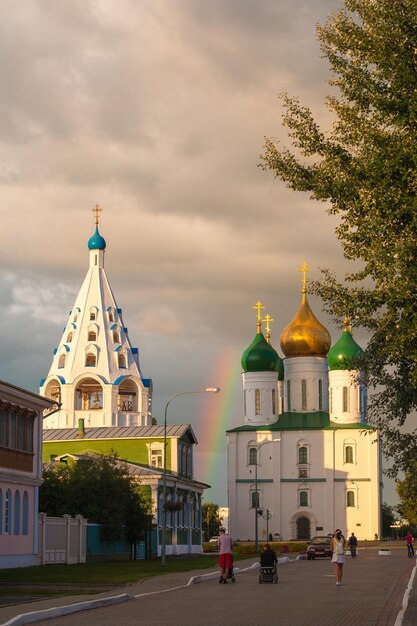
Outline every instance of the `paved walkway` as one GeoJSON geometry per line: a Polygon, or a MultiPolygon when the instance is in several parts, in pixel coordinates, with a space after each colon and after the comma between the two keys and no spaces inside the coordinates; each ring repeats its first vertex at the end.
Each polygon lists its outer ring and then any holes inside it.
{"type": "Polygon", "coordinates": [[[132,585],[115,588],[114,592],[97,595],[54,599],[9,607],[0,608],[0,624],[14,626],[35,621],[41,626],[89,626],[93,623],[105,626],[132,626],[142,622],[148,626],[202,626],[225,623],[229,626],[259,626],[280,625],[303,626],[409,626],[417,624],[417,589],[416,560],[406,558],[404,547],[391,548],[391,555],[381,556],[377,548],[361,550],[357,559],[346,558],[343,586],[336,587],[332,566],[327,559],[313,561],[301,560],[279,565],[279,584],[259,584],[257,570],[250,567],[255,560],[237,562],[236,584],[219,585],[217,572],[204,570],[158,576],[132,585]],[[77,608],[89,608],[89,602],[108,601],[109,606],[70,614],[65,617],[58,617],[67,605],[71,610],[80,603],[77,608]],[[34,612],[56,609],[50,619],[34,612]],[[401,611],[404,595],[408,601],[408,609],[401,611]],[[199,584],[187,584],[195,576],[194,582],[199,584]],[[412,578],[412,588],[406,590],[412,578]]]}

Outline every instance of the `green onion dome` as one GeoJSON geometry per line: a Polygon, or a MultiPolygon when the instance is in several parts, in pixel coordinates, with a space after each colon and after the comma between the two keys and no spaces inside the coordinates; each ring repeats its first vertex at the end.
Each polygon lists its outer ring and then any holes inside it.
{"type": "Polygon", "coordinates": [[[244,352],[242,356],[241,362],[244,372],[251,372],[274,371],[279,372],[279,361],[283,362],[275,350],[266,340],[262,332],[258,332],[249,347],[244,352]]]}
{"type": "Polygon", "coordinates": [[[91,250],[105,250],[106,246],[106,242],[104,238],[100,235],[98,228],[98,226],[96,226],[96,228],[95,232],[90,238],[88,242],[88,248],[91,250]]]}
{"type": "Polygon", "coordinates": [[[330,350],[327,357],[330,370],[344,370],[351,369],[350,364],[351,360],[359,355],[363,352],[362,348],[355,342],[348,328],[345,328],[341,336],[330,350]]]}

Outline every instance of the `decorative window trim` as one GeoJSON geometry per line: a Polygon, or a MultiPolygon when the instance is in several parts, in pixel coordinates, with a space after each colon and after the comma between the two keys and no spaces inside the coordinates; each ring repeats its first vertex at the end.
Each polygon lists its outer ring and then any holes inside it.
{"type": "Polygon", "coordinates": [[[346,465],[357,464],[357,445],[355,440],[353,439],[346,439],[343,443],[343,464],[346,465]],[[348,455],[347,451],[348,447],[352,449],[352,460],[350,461],[347,460],[347,455],[348,455]]]}

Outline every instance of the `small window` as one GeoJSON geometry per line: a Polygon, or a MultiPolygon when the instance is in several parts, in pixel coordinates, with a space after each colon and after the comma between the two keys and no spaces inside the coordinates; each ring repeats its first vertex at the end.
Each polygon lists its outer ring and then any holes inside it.
{"type": "Polygon", "coordinates": [[[347,494],[347,507],[354,507],[355,505],[355,495],[354,491],[348,491],[347,494]]]}
{"type": "Polygon", "coordinates": [[[249,450],[249,464],[252,465],[256,465],[257,463],[257,448],[255,447],[251,447],[249,450]]]}
{"type": "Polygon", "coordinates": [[[251,494],[251,508],[259,508],[259,500],[260,502],[259,496],[259,492],[255,491],[254,490],[251,494]]]}
{"type": "Polygon", "coordinates": [[[348,387],[343,387],[343,412],[345,413],[349,412],[349,391],[348,387]]]}
{"type": "Polygon", "coordinates": [[[345,451],[345,463],[353,463],[354,461],[353,447],[349,445],[350,446],[346,446],[345,451]]]}
{"type": "Polygon", "coordinates": [[[66,339],[66,343],[71,343],[73,338],[73,333],[71,332],[69,332],[66,339]]]}
{"type": "Polygon", "coordinates": [[[97,334],[95,330],[91,330],[89,331],[88,332],[88,341],[96,341],[97,339],[97,334]]]}
{"type": "Polygon", "coordinates": [[[323,381],[320,379],[318,382],[318,395],[319,411],[322,411],[323,409],[323,381]]]}
{"type": "Polygon", "coordinates": [[[114,316],[113,311],[110,310],[108,313],[109,322],[114,322],[114,316]]]}
{"type": "Polygon", "coordinates": [[[96,311],[97,310],[93,309],[91,310],[90,311],[90,321],[95,321],[96,319],[96,311]]]}
{"type": "Polygon", "coordinates": [[[75,313],[73,318],[73,322],[76,323],[78,319],[78,315],[79,314],[75,313]]]}
{"type": "Polygon", "coordinates": [[[307,447],[305,446],[301,446],[298,450],[298,463],[301,464],[307,464],[308,462],[308,454],[307,447]]]}
{"type": "Polygon", "coordinates": [[[259,389],[255,389],[255,415],[260,415],[261,411],[261,394],[259,389]]]}
{"type": "Polygon", "coordinates": [[[308,492],[306,491],[303,491],[299,492],[299,506],[308,506],[308,492]]]}
{"type": "Polygon", "coordinates": [[[22,510],[22,535],[28,535],[29,527],[29,502],[28,493],[25,491],[23,495],[22,510]]]}
{"type": "Polygon", "coordinates": [[[333,413],[333,388],[330,388],[330,412],[333,413]]]}
{"type": "Polygon", "coordinates": [[[91,353],[87,353],[86,358],[85,365],[89,367],[97,366],[96,365],[96,356],[95,354],[90,352],[91,353]]]}
{"type": "Polygon", "coordinates": [[[307,410],[307,382],[304,378],[301,382],[301,386],[302,406],[302,410],[305,411],[307,410]]]}
{"type": "Polygon", "coordinates": [[[290,411],[291,411],[291,382],[289,379],[287,382],[287,410],[290,411]]]}
{"type": "Polygon", "coordinates": [[[113,342],[116,343],[120,343],[120,336],[119,331],[115,330],[113,330],[113,342]]]}
{"type": "Polygon", "coordinates": [[[20,493],[18,489],[15,493],[14,500],[14,535],[20,535],[20,493]]]}
{"type": "Polygon", "coordinates": [[[126,368],[126,358],[124,354],[120,353],[118,353],[118,367],[121,368],[126,368]]]}
{"type": "Polygon", "coordinates": [[[163,467],[163,453],[162,448],[160,449],[155,449],[151,450],[151,463],[150,463],[152,467],[161,468],[163,467]]]}
{"type": "Polygon", "coordinates": [[[6,493],[5,500],[5,513],[4,522],[5,534],[10,536],[11,532],[11,526],[12,504],[12,495],[10,489],[8,489],[6,493]]]}
{"type": "Polygon", "coordinates": [[[276,391],[274,388],[272,391],[272,414],[275,415],[276,415],[276,391]]]}
{"type": "Polygon", "coordinates": [[[58,368],[64,368],[66,363],[66,356],[65,354],[61,354],[59,357],[58,366],[58,368]]]}
{"type": "Polygon", "coordinates": [[[299,468],[299,478],[306,479],[304,478],[308,478],[308,469],[306,468],[299,468]]]}

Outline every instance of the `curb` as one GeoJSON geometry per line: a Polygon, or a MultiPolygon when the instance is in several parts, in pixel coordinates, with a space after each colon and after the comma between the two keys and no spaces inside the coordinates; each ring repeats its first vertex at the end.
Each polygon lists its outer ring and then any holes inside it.
{"type": "Polygon", "coordinates": [[[110,605],[124,603],[132,598],[127,594],[121,594],[116,596],[112,596],[105,598],[82,602],[77,603],[60,607],[55,607],[38,611],[35,611],[19,615],[4,623],[0,626],[18,626],[56,617],[64,616],[76,612],[98,608],[110,605]]]}

